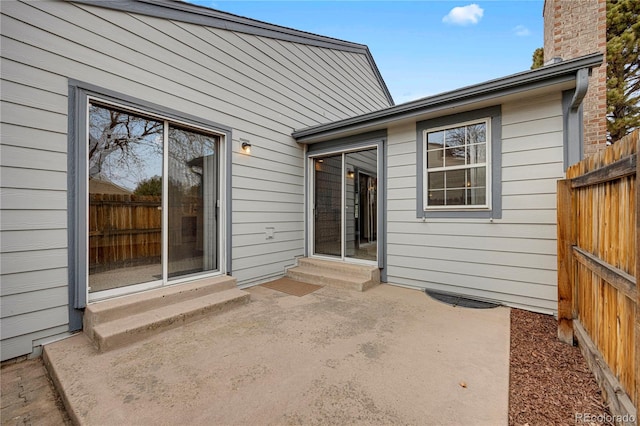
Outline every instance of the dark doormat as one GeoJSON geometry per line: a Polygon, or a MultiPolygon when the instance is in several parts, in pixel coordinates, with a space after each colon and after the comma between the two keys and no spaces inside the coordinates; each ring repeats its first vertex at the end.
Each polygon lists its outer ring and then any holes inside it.
{"type": "Polygon", "coordinates": [[[269,282],[262,284],[261,286],[292,295],[300,297],[313,292],[323,287],[321,286],[302,282],[290,279],[285,277],[269,282]]]}
{"type": "Polygon", "coordinates": [[[425,289],[425,293],[432,298],[443,303],[456,307],[462,307],[476,309],[486,309],[498,307],[501,304],[473,299],[454,294],[446,293],[425,289]]]}

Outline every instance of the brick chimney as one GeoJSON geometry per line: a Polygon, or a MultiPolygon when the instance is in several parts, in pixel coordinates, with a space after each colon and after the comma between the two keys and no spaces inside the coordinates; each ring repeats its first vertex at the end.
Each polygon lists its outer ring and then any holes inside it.
{"type": "MultiPolygon", "coordinates": [[[[544,23],[544,62],[546,63],[557,57],[567,60],[593,53],[600,52],[606,55],[606,0],[545,0],[543,11],[544,23]]],[[[599,67],[594,69],[589,81],[589,87],[583,105],[584,157],[590,156],[606,145],[606,62],[599,67]]]]}

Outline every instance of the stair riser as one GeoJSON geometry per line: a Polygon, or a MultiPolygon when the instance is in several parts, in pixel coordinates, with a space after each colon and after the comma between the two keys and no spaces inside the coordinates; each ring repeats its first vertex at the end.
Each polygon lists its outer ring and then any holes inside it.
{"type": "Polygon", "coordinates": [[[99,324],[171,304],[231,289],[236,287],[236,282],[235,278],[225,277],[220,279],[216,279],[213,284],[195,285],[186,284],[182,285],[178,284],[174,287],[159,289],[133,296],[130,298],[131,302],[127,303],[126,298],[122,298],[122,304],[105,310],[104,306],[94,305],[89,305],[85,310],[83,321],[83,327],[85,332],[90,336],[92,328],[99,324]],[[154,292],[163,290],[163,296],[154,296],[154,292]]]}
{"type": "Polygon", "coordinates": [[[289,278],[307,283],[339,288],[348,289],[362,292],[378,284],[378,282],[374,280],[360,280],[357,282],[350,281],[333,278],[314,273],[310,271],[304,272],[297,271],[290,269],[287,274],[289,278]]]}
{"type": "Polygon", "coordinates": [[[99,351],[102,352],[127,345],[128,344],[139,341],[167,330],[210,316],[222,313],[239,306],[249,303],[250,299],[250,293],[242,296],[213,305],[202,307],[189,312],[184,312],[168,318],[163,318],[151,324],[147,324],[115,334],[107,336],[101,336],[97,330],[93,336],[93,340],[99,351]]]}
{"type": "Polygon", "coordinates": [[[318,264],[317,261],[310,259],[298,259],[298,266],[321,273],[322,272],[328,270],[342,273],[346,276],[356,278],[370,279],[380,281],[380,273],[378,268],[358,268],[357,266],[336,262],[330,262],[326,261],[318,264]]]}

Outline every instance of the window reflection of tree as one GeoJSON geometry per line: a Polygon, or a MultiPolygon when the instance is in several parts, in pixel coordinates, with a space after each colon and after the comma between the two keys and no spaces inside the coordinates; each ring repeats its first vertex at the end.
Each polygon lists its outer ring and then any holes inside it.
{"type": "Polygon", "coordinates": [[[169,179],[170,183],[175,189],[179,188],[184,195],[193,196],[197,196],[200,192],[200,187],[202,184],[204,158],[215,154],[215,138],[205,135],[173,127],[170,127],[169,134],[169,179]]]}
{"type": "Polygon", "coordinates": [[[163,123],[143,117],[96,105],[91,104],[89,112],[89,145],[88,149],[89,171],[89,178],[100,178],[128,186],[130,190],[141,180],[157,174],[158,170],[152,171],[147,170],[150,157],[162,158],[162,145],[163,123]],[[133,177],[135,182],[130,182],[133,177]]]}
{"type": "MultiPolygon", "coordinates": [[[[217,269],[217,213],[216,209],[218,174],[215,148],[220,138],[190,130],[177,128],[165,121],[158,121],[97,104],[90,104],[89,115],[88,168],[89,180],[103,180],[130,190],[130,194],[106,194],[108,203],[103,203],[102,185],[89,186],[91,195],[98,201],[90,205],[90,220],[89,231],[96,231],[90,243],[96,257],[90,266],[94,271],[101,267],[106,270],[120,269],[124,271],[130,266],[149,265],[141,275],[124,276],[117,285],[128,285],[162,278],[162,269],[158,270],[161,261],[162,239],[165,232],[168,236],[168,277],[217,269]],[[168,200],[162,198],[163,181],[168,182],[168,200]],[[168,211],[167,228],[163,227],[161,214],[168,211]],[[163,144],[165,129],[168,134],[168,145],[163,144]],[[168,156],[168,168],[163,167],[164,155],[168,156]],[[99,247],[106,254],[100,259],[99,247]]],[[[94,273],[92,280],[94,290],[112,288],[114,284],[99,284],[94,273]]]]}
{"type": "Polygon", "coordinates": [[[471,158],[476,151],[477,153],[474,157],[481,156],[484,151],[480,151],[480,147],[474,147],[473,151],[469,145],[485,142],[485,137],[486,129],[484,123],[475,124],[446,130],[446,138],[445,147],[447,154],[452,163],[458,163],[457,158],[466,159],[466,164],[481,162],[476,158],[471,158]]]}
{"type": "Polygon", "coordinates": [[[446,146],[447,148],[464,146],[466,138],[466,127],[457,127],[459,128],[446,129],[446,146]]]}
{"type": "Polygon", "coordinates": [[[486,162],[485,156],[486,148],[485,141],[486,143],[486,125],[482,123],[472,125],[467,126],[468,140],[468,144],[481,144],[479,145],[471,145],[467,151],[467,164],[486,162]]]}

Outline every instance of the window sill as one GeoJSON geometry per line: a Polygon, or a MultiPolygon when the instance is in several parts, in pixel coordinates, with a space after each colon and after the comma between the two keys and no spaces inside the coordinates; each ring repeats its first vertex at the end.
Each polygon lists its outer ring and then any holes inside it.
{"type": "Polygon", "coordinates": [[[485,209],[431,209],[422,211],[417,217],[419,219],[432,219],[430,218],[439,219],[500,219],[502,215],[498,214],[492,210],[484,208],[485,209]]]}
{"type": "Polygon", "coordinates": [[[473,207],[466,206],[464,207],[459,207],[443,206],[442,208],[438,207],[429,207],[424,209],[424,213],[439,212],[476,212],[481,211],[490,212],[491,208],[487,206],[473,207]]]}

